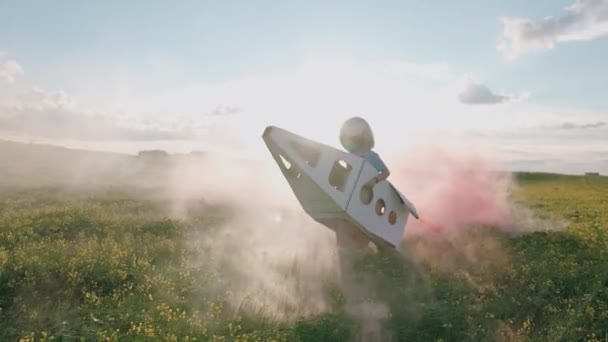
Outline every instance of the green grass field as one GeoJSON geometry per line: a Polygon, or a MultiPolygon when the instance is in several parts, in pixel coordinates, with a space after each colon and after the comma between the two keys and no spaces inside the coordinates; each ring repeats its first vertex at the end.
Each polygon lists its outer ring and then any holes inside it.
{"type": "MultiPolygon", "coordinates": [[[[233,269],[221,259],[207,257],[209,245],[188,243],[191,234],[213,234],[232,215],[230,207],[202,207],[187,219],[171,218],[163,199],[151,196],[146,190],[101,187],[92,191],[51,187],[7,187],[0,188],[0,340],[56,340],[271,341],[346,341],[354,339],[362,323],[348,314],[340,287],[331,279],[321,279],[330,308],[327,312],[290,321],[271,319],[229,306],[233,269]],[[194,257],[205,262],[195,266],[190,262],[194,257]]],[[[394,340],[407,341],[580,341],[605,341],[608,335],[608,179],[603,177],[584,177],[531,174],[522,174],[517,177],[520,187],[514,195],[518,201],[533,209],[540,216],[568,222],[567,230],[508,237],[496,232],[485,232],[504,252],[507,261],[501,263],[481,262],[468,265],[467,272],[444,272],[440,268],[391,255],[369,254],[355,260],[357,272],[369,280],[368,300],[387,303],[390,314],[382,324],[394,340]]],[[[495,252],[490,245],[477,255],[480,259],[495,252]]]]}

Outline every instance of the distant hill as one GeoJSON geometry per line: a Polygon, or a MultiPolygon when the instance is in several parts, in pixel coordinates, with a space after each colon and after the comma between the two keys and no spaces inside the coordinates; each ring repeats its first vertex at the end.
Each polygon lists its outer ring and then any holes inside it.
{"type": "Polygon", "coordinates": [[[49,145],[22,143],[0,140],[0,185],[22,185],[41,186],[64,185],[118,185],[122,184],[139,185],[154,185],[154,181],[164,177],[175,162],[175,158],[160,158],[155,154],[149,155],[145,153],[141,156],[137,156],[117,153],[82,150],[49,145]]]}
{"type": "Polygon", "coordinates": [[[130,159],[126,155],[70,149],[57,146],[0,141],[0,184],[5,185],[43,185],[64,184],[76,181],[79,175],[94,170],[97,178],[109,166],[123,163],[130,159]]]}
{"type": "Polygon", "coordinates": [[[184,172],[197,174],[201,168],[208,164],[218,168],[219,164],[254,170],[259,163],[208,151],[193,151],[189,153],[170,154],[162,150],[144,150],[135,155],[77,149],[42,144],[24,143],[0,140],[0,187],[13,186],[103,186],[108,185],[119,186],[123,185],[158,188],[167,186],[167,182],[174,182],[184,172]]]}

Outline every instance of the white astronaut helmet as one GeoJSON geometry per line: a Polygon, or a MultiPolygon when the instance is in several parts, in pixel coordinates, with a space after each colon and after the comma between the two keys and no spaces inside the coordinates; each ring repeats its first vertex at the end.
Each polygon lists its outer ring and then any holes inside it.
{"type": "Polygon", "coordinates": [[[340,132],[340,141],[343,147],[348,151],[352,153],[362,154],[368,152],[373,149],[375,143],[373,134],[370,126],[365,119],[358,117],[351,117],[343,123],[340,132]]]}

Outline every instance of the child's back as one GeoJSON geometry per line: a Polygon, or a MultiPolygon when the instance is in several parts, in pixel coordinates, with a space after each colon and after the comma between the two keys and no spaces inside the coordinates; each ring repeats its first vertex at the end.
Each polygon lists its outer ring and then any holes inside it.
{"type": "Polygon", "coordinates": [[[359,154],[362,158],[366,159],[378,172],[382,172],[386,170],[387,168],[385,164],[381,158],[380,158],[379,154],[372,150],[369,151],[363,154],[359,154]]]}

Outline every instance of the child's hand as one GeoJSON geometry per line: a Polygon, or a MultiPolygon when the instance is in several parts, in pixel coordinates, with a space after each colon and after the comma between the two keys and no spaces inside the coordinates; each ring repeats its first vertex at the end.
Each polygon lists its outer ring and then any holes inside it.
{"type": "Polygon", "coordinates": [[[373,188],[377,183],[377,178],[375,177],[371,179],[365,184],[365,187],[373,188]]]}

